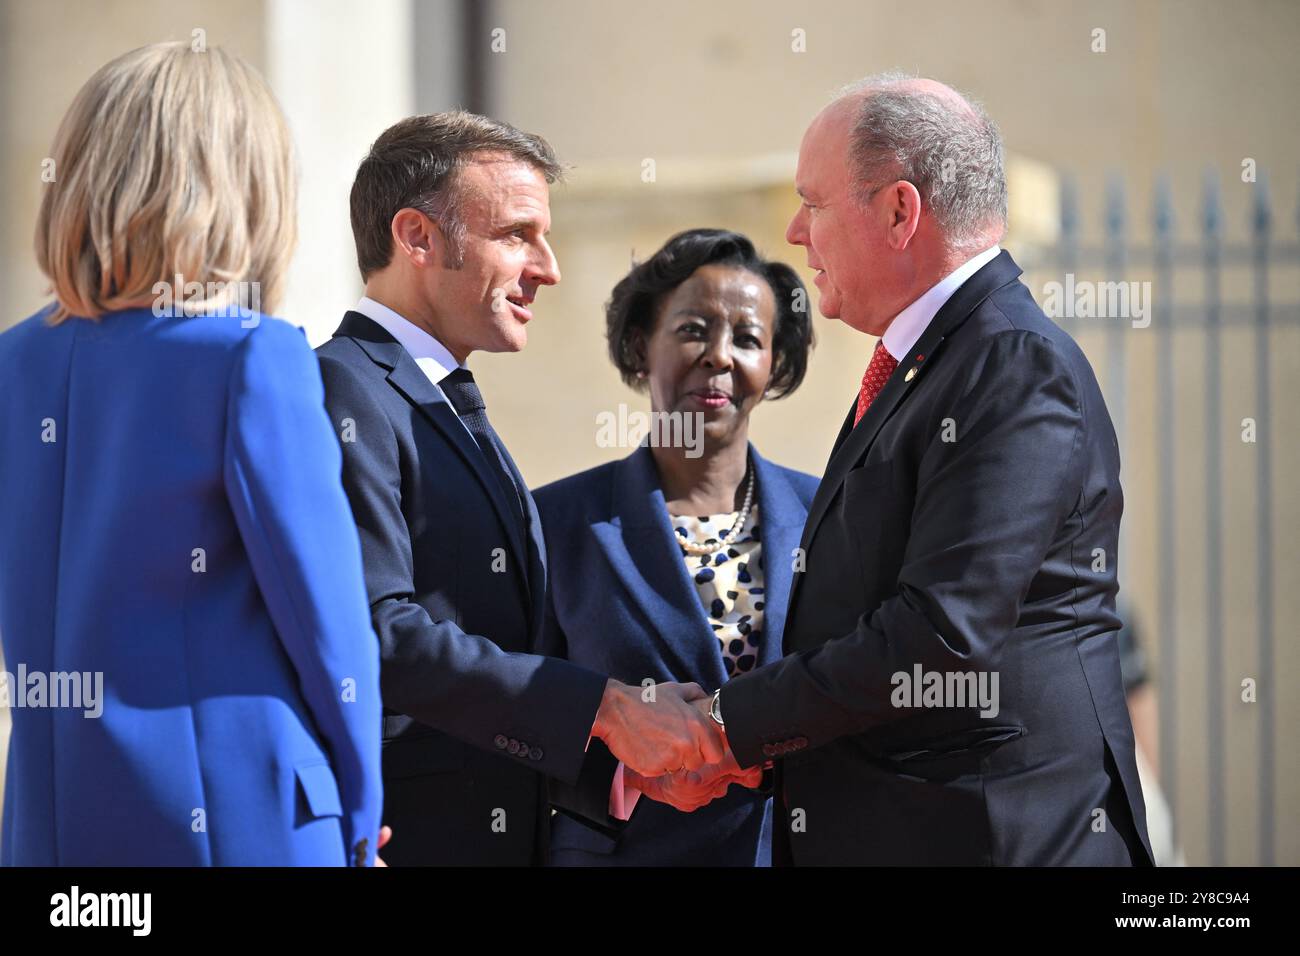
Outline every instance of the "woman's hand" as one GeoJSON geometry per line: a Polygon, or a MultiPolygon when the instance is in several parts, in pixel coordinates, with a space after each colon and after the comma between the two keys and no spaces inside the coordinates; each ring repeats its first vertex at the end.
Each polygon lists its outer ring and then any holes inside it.
{"type": "MultiPolygon", "coordinates": [[[[386,826],[381,826],[378,834],[377,849],[382,849],[391,838],[392,834],[391,828],[386,826]]],[[[377,851],[374,866],[379,867],[387,867],[387,864],[379,856],[377,851]]]]}
{"type": "Polygon", "coordinates": [[[683,770],[654,777],[644,776],[625,766],[624,782],[654,800],[668,804],[683,812],[692,812],[724,795],[733,782],[751,788],[758,786],[762,781],[763,768],[759,766],[742,770],[729,749],[721,762],[700,767],[697,771],[683,770]]]}

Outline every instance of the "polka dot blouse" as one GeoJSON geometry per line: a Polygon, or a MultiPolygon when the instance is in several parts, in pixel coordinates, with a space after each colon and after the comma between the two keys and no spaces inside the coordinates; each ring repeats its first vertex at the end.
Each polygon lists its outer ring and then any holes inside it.
{"type": "MultiPolygon", "coordinates": [[[[758,509],[755,503],[744,526],[728,546],[710,555],[689,554],[682,548],[683,558],[711,628],[719,643],[724,667],[728,677],[756,668],[763,635],[763,611],[765,604],[758,509]]],[[[703,543],[710,538],[717,538],[733,525],[739,512],[704,516],[669,516],[677,538],[703,543]]]]}

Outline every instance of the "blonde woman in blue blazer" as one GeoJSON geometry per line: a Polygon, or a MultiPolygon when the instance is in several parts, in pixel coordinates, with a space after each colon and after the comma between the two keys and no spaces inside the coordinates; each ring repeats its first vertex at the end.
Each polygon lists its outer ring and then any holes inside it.
{"type": "Polygon", "coordinates": [[[283,117],[259,75],[216,47],[199,53],[179,42],[136,49],[103,67],[79,92],[58,133],[37,231],[37,256],[57,301],[0,336],[0,626],[13,722],[5,783],[0,861],[9,865],[373,865],[381,805],[378,646],[369,623],[357,535],[341,485],[339,446],[325,413],[318,365],[300,330],[256,310],[275,304],[293,245],[295,205],[290,145],[283,117]],[[33,678],[84,693],[33,698],[33,678]]]}
{"type": "MultiPolygon", "coordinates": [[[[609,353],[625,382],[649,393],[652,414],[665,422],[693,422],[671,443],[672,428],[659,430],[626,458],[565,478],[534,493],[547,538],[551,588],[544,651],[629,682],[695,682],[711,693],[730,677],[780,659],[785,611],[799,539],[818,479],[765,460],[748,440],[749,417],[763,400],[787,396],[802,382],[813,337],[802,284],[789,266],[763,260],[746,237],[726,230],[694,229],[675,236],[616,285],[606,312],[609,353]]],[[[618,835],[591,829],[561,814],[553,817],[550,861],[553,865],[764,866],[771,862],[771,800],[765,792],[722,779],[717,791],[681,793],[624,769],[624,785],[643,792],[626,827],[618,835]]]]}

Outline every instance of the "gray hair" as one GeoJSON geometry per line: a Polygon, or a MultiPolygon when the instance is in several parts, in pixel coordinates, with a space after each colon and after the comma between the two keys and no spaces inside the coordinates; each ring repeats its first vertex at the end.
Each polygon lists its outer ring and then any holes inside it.
{"type": "Polygon", "coordinates": [[[940,225],[950,249],[963,249],[981,243],[995,226],[1004,231],[1007,218],[1007,195],[1002,138],[996,126],[979,104],[961,94],[970,111],[943,97],[907,85],[917,78],[903,73],[883,73],[863,79],[840,90],[834,99],[859,98],[850,138],[850,156],[857,200],[864,203],[884,184],[902,179],[915,185],[923,203],[940,225]]]}

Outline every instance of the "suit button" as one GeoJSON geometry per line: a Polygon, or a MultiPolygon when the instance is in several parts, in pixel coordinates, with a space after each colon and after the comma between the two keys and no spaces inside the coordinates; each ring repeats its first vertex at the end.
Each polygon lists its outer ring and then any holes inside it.
{"type": "Polygon", "coordinates": [[[509,742],[507,750],[512,755],[517,755],[520,749],[520,743],[518,740],[511,738],[509,742]]]}
{"type": "Polygon", "coordinates": [[[509,742],[506,736],[499,734],[494,737],[494,746],[498,749],[506,749],[509,742]]]}
{"type": "Polygon", "coordinates": [[[777,755],[777,750],[773,744],[768,743],[762,746],[762,751],[765,756],[769,757],[773,757],[777,755]]]}
{"type": "Polygon", "coordinates": [[[528,754],[530,758],[535,761],[540,761],[544,755],[541,747],[532,747],[528,754]]]}

